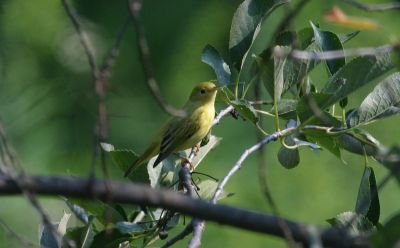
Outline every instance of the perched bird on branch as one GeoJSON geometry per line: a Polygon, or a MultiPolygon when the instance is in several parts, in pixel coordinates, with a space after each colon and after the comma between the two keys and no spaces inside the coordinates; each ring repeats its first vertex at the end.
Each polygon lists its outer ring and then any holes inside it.
{"type": "Polygon", "coordinates": [[[124,176],[129,176],[134,170],[158,154],[157,158],[153,165],[153,167],[157,166],[161,161],[168,157],[171,153],[175,153],[196,146],[208,133],[212,125],[215,114],[214,104],[218,88],[213,82],[202,82],[193,89],[189,98],[183,108],[186,114],[184,117],[172,117],[167,122],[159,131],[154,140],[141,156],[129,167],[124,176]]]}

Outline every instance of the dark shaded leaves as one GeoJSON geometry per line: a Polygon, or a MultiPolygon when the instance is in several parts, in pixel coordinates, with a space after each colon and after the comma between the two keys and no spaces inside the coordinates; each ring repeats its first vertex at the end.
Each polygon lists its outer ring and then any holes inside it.
{"type": "Polygon", "coordinates": [[[373,224],[375,225],[378,223],[380,214],[380,206],[377,186],[373,169],[370,167],[366,166],[364,171],[360,185],[356,203],[355,212],[364,216],[373,224]]]}
{"type": "Polygon", "coordinates": [[[229,84],[231,76],[231,73],[229,67],[225,62],[219,53],[215,48],[210,45],[206,45],[202,53],[202,61],[212,67],[217,77],[218,83],[219,81],[219,86],[225,86],[229,84]]]}

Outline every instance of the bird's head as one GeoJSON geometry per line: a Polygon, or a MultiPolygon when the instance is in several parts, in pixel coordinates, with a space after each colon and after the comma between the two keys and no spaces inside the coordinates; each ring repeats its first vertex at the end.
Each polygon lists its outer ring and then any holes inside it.
{"type": "Polygon", "coordinates": [[[213,83],[211,82],[203,82],[198,85],[193,89],[189,99],[192,102],[201,102],[202,104],[210,102],[210,103],[215,101],[215,99],[217,92],[218,87],[213,83]]]}

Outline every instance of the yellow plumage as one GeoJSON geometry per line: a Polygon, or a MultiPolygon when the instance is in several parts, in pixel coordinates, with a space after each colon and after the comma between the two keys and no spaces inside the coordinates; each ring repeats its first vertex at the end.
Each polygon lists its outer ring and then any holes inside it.
{"type": "Polygon", "coordinates": [[[193,90],[188,100],[183,108],[186,114],[186,117],[174,117],[168,120],[166,124],[161,129],[154,140],[141,156],[132,164],[126,172],[125,176],[130,175],[139,166],[158,154],[159,154],[153,165],[155,167],[172,153],[178,152],[195,146],[197,144],[207,135],[212,125],[215,113],[214,105],[217,89],[217,87],[211,82],[204,82],[196,86],[193,90]]]}

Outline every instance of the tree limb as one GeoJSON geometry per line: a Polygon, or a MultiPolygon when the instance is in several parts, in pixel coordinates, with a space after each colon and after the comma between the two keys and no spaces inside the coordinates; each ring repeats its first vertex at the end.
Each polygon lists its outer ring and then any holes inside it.
{"type": "Polygon", "coordinates": [[[131,17],[134,27],[136,31],[137,44],[141,62],[146,79],[148,87],[155,98],[163,110],[167,113],[174,116],[184,116],[187,114],[182,110],[176,109],[167,102],[162,95],[159,87],[157,83],[155,78],[152,64],[150,58],[150,54],[148,45],[144,29],[140,17],[140,13],[142,6],[142,0],[128,0],[131,17]]]}
{"type": "MultiPolygon", "coordinates": [[[[103,180],[92,180],[80,178],[56,176],[24,176],[14,179],[8,176],[0,175],[0,195],[10,195],[21,194],[21,190],[20,186],[38,195],[62,195],[68,197],[75,197],[89,199],[111,200],[112,202],[138,204],[156,207],[161,207],[192,216],[199,219],[208,220],[227,225],[256,232],[269,234],[280,237],[284,236],[283,232],[278,224],[278,220],[276,216],[264,214],[223,205],[217,205],[198,199],[193,199],[184,195],[168,190],[156,189],[140,184],[125,183],[110,181],[108,191],[103,180]],[[92,191],[85,190],[92,184],[92,191]]],[[[334,228],[316,227],[319,232],[324,245],[334,247],[340,247],[345,245],[349,245],[359,247],[366,247],[367,241],[366,236],[361,236],[353,237],[343,230],[334,228]]],[[[285,220],[293,234],[295,240],[304,244],[309,244],[309,229],[315,226],[294,222],[289,220],[285,220]]]]}

